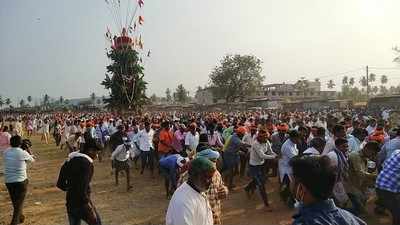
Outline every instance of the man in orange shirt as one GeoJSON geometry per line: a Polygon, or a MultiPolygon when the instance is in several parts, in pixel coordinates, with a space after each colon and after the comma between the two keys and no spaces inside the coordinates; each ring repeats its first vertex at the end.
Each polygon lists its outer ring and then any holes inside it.
{"type": "Polygon", "coordinates": [[[173,134],[172,133],[170,130],[169,123],[168,121],[164,121],[161,125],[161,130],[159,135],[158,154],[159,159],[160,159],[166,156],[173,150],[172,145],[173,134]]]}

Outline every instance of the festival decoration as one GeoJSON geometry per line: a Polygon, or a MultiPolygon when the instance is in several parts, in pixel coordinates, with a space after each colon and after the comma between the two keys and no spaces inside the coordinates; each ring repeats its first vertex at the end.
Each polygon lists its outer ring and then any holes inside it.
{"type": "Polygon", "coordinates": [[[140,14],[144,4],[144,0],[105,0],[107,6],[114,21],[114,26],[117,32],[114,35],[108,25],[105,36],[110,48],[106,48],[108,58],[110,59],[111,63],[107,68],[106,78],[102,83],[106,89],[110,90],[110,97],[104,100],[110,108],[121,109],[138,110],[147,100],[145,93],[147,83],[143,80],[144,74],[144,66],[147,60],[150,56],[150,50],[144,52],[144,44],[141,31],[144,24],[144,16],[140,14]]]}

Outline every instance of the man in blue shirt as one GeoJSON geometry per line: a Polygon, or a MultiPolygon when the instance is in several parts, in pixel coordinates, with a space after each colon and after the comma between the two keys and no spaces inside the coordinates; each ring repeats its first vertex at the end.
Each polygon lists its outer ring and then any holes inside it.
{"type": "Polygon", "coordinates": [[[184,158],[178,154],[173,154],[160,159],[159,164],[160,169],[162,176],[164,176],[165,180],[165,184],[166,196],[168,199],[173,194],[177,186],[177,181],[178,169],[184,165],[188,160],[184,158]]]}
{"type": "Polygon", "coordinates": [[[366,223],[359,218],[347,211],[336,207],[333,200],[329,198],[332,194],[336,179],[336,174],[335,170],[331,165],[329,157],[325,156],[306,156],[293,158],[290,162],[293,172],[294,181],[291,189],[295,198],[299,203],[299,210],[297,214],[293,216],[293,225],[323,225],[327,224],[336,225],[366,225],[366,223]]]}
{"type": "Polygon", "coordinates": [[[379,174],[376,181],[376,192],[380,200],[385,207],[391,212],[393,221],[393,225],[397,225],[400,224],[400,150],[395,150],[391,155],[385,162],[382,170],[379,174]]]}

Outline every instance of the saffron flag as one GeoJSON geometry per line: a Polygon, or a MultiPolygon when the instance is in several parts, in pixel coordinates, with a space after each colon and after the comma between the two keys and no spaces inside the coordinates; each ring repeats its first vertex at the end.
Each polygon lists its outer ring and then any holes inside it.
{"type": "Polygon", "coordinates": [[[139,16],[138,21],[141,26],[142,24],[143,26],[144,20],[143,16],[139,16]]]}
{"type": "Polygon", "coordinates": [[[140,7],[143,7],[144,3],[144,1],[142,0],[138,0],[138,3],[140,7]]]}

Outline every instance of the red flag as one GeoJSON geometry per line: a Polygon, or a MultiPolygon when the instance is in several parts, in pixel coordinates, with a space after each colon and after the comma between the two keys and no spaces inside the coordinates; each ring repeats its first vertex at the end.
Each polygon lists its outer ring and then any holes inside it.
{"type": "Polygon", "coordinates": [[[143,16],[139,16],[139,17],[138,21],[140,25],[143,25],[144,21],[144,20],[143,16]]]}
{"type": "Polygon", "coordinates": [[[142,0],[138,0],[138,3],[140,7],[143,7],[144,3],[144,1],[142,0]]]}

